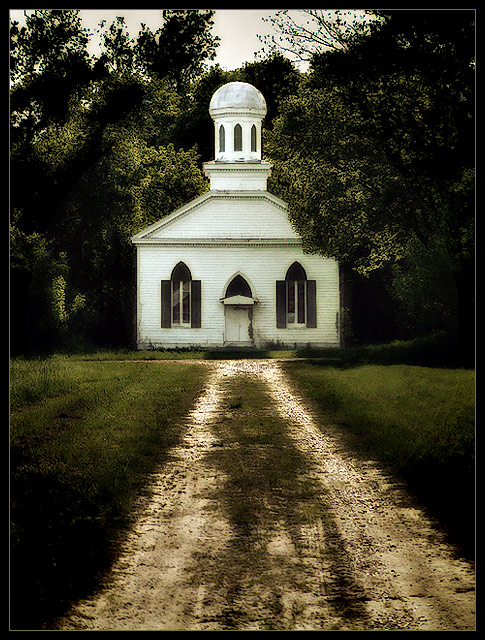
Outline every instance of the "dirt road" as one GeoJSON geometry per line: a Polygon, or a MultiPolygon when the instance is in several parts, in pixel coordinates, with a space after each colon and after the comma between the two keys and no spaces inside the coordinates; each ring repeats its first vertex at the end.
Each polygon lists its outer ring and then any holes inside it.
{"type": "Polygon", "coordinates": [[[150,497],[140,501],[140,515],[103,590],[94,597],[77,605],[58,627],[63,630],[471,630],[475,628],[474,567],[456,555],[425,515],[413,505],[404,488],[385,475],[375,464],[358,459],[348,451],[335,426],[320,425],[293,389],[277,361],[245,361],[212,362],[209,384],[186,421],[183,441],[170,454],[153,477],[150,497]],[[269,398],[264,409],[251,410],[241,406],[235,422],[227,398],[244,376],[263,387],[269,398]],[[245,421],[259,428],[258,436],[242,436],[236,427],[245,421]],[[276,439],[266,441],[264,429],[272,428],[276,439]]]}

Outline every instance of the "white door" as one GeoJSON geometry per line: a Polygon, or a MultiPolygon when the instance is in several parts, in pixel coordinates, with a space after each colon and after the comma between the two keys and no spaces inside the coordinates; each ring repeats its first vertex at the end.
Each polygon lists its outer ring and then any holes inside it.
{"type": "Polygon", "coordinates": [[[228,342],[250,342],[249,329],[249,312],[247,307],[231,306],[225,306],[225,340],[228,342]]]}

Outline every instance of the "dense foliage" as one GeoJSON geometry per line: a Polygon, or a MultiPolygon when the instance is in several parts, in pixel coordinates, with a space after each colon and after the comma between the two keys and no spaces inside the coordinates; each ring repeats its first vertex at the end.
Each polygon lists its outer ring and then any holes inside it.
{"type": "Polygon", "coordinates": [[[88,33],[83,29],[78,10],[36,10],[27,16],[24,28],[13,22],[11,29],[11,240],[12,344],[13,352],[79,346],[88,342],[118,344],[128,343],[132,337],[134,289],[133,254],[129,236],[207,189],[200,167],[195,140],[183,145],[177,138],[188,109],[187,86],[201,74],[204,60],[212,58],[218,41],[210,34],[212,11],[164,10],[162,27],[154,34],[144,26],[136,40],[130,38],[122,17],[109,26],[101,24],[103,51],[97,58],[87,55],[88,33]]]}
{"type": "Polygon", "coordinates": [[[429,11],[379,11],[379,21],[332,50],[315,53],[305,89],[285,103],[268,142],[267,151],[275,161],[274,186],[290,205],[290,215],[309,251],[336,256],[341,263],[372,279],[378,272],[393,273],[386,281],[398,305],[400,328],[418,336],[438,329],[457,332],[460,324],[462,335],[472,335],[473,301],[474,205],[474,11],[429,11]]]}

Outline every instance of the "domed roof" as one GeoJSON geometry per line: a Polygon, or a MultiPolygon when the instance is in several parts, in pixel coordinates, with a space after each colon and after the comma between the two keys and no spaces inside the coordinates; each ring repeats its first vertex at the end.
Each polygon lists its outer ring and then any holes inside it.
{"type": "Polygon", "coordinates": [[[241,111],[259,115],[263,118],[266,113],[266,103],[262,93],[249,83],[241,82],[231,82],[224,85],[217,90],[212,97],[209,107],[209,111],[211,115],[216,115],[223,112],[237,112],[241,111]]]}

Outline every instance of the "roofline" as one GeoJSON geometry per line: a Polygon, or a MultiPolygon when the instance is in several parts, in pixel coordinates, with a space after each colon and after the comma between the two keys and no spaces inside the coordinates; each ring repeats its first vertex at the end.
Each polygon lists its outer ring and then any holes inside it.
{"type": "Polygon", "coordinates": [[[170,246],[203,246],[208,247],[217,246],[240,247],[270,246],[275,247],[302,247],[302,239],[298,238],[247,238],[243,237],[239,238],[213,237],[215,238],[193,237],[191,238],[143,238],[131,241],[135,245],[170,246]]]}

